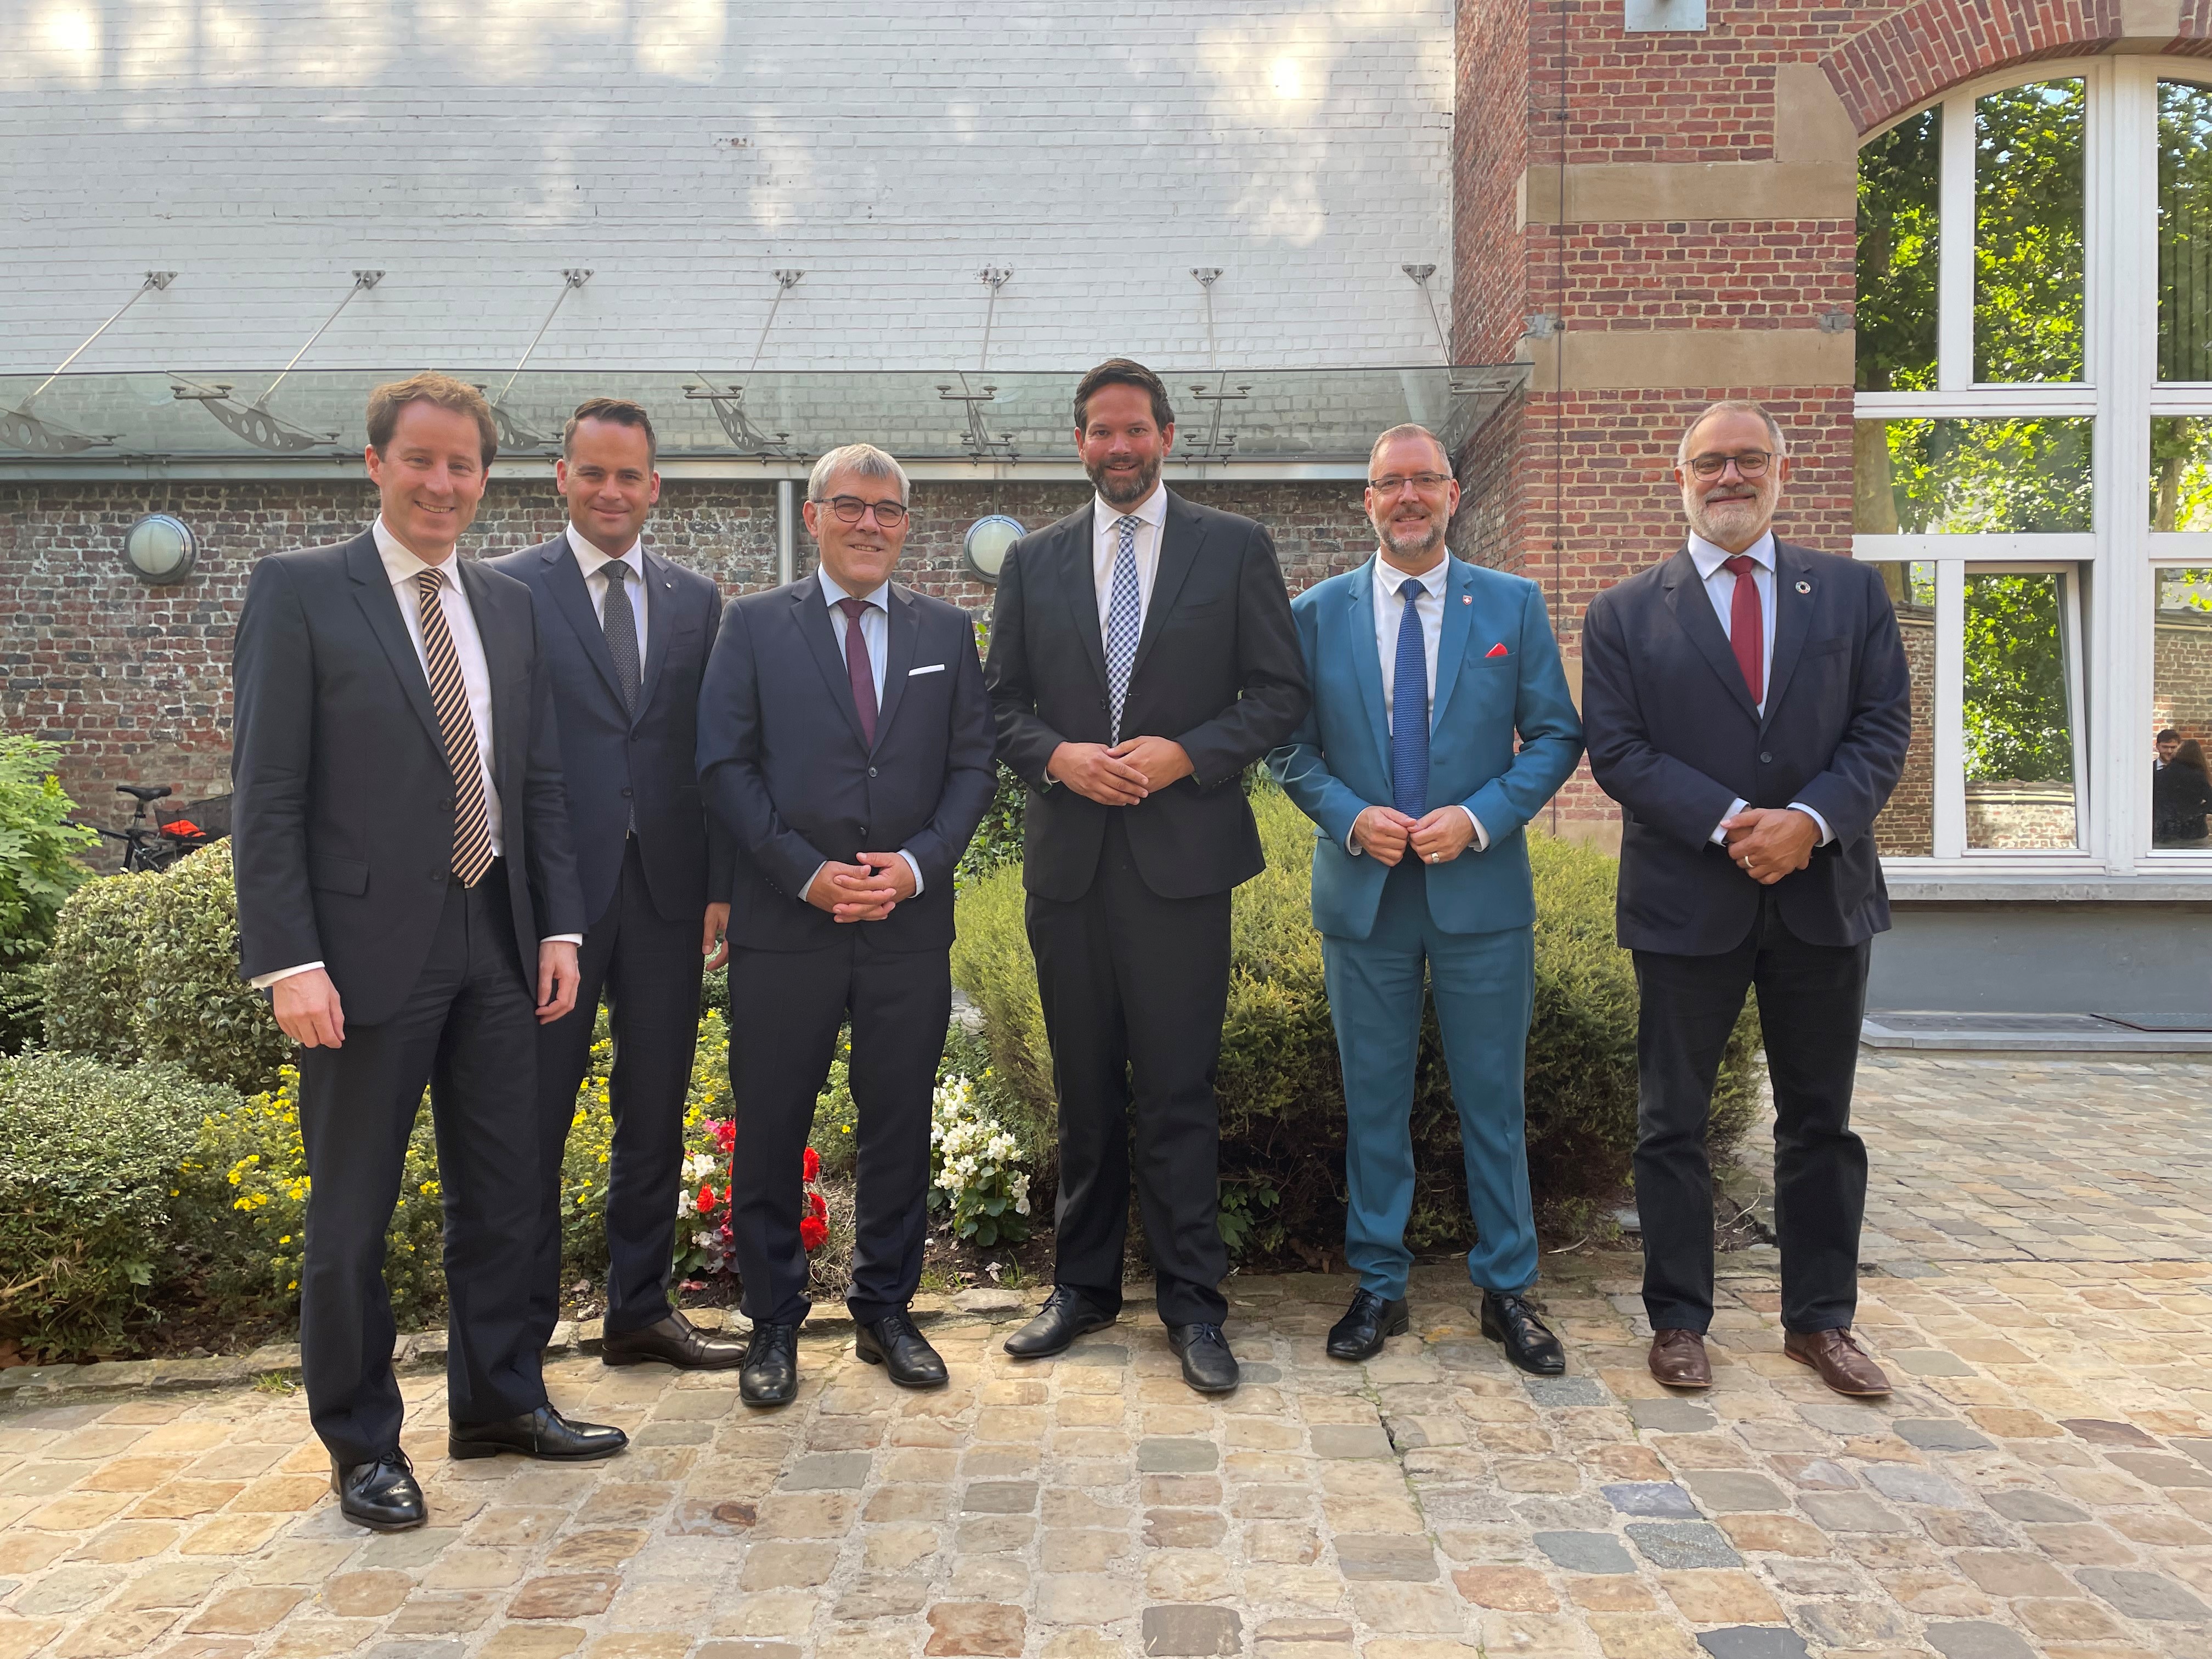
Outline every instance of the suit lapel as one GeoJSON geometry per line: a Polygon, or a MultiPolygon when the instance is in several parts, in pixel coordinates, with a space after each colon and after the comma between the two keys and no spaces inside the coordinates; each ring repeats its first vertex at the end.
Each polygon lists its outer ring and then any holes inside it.
{"type": "Polygon", "coordinates": [[[1733,700],[1747,716],[1757,723],[1759,714],[1692,557],[1685,546],[1667,564],[1663,584],[1666,604],[1733,700]]]}
{"type": "Polygon", "coordinates": [[[1464,602],[1472,593],[1474,580],[1471,568],[1448,556],[1449,574],[1442,597],[1443,612],[1431,714],[1432,731],[1440,725],[1467,651],[1472,622],[1473,605],[1464,602]]]}
{"type": "Polygon", "coordinates": [[[1390,752],[1388,724],[1384,706],[1382,670],[1373,611],[1375,561],[1355,568],[1346,586],[1350,602],[1346,605],[1343,623],[1351,629],[1351,650],[1361,701],[1376,744],[1377,757],[1388,775],[1390,752]]]}
{"type": "Polygon", "coordinates": [[[549,547],[545,554],[546,581],[556,607],[578,639],[619,709],[624,706],[602,625],[595,612],[584,576],[565,534],[549,547]]]}
{"type": "Polygon", "coordinates": [[[1172,492],[1168,494],[1152,589],[1130,677],[1133,687],[1192,568],[1204,535],[1196,517],[1172,492]]]}
{"type": "Polygon", "coordinates": [[[798,627],[832,695],[830,700],[840,711],[854,741],[866,747],[853,696],[850,679],[817,580],[811,575],[793,585],[792,602],[798,627]]]}
{"type": "Polygon", "coordinates": [[[518,699],[528,696],[529,674],[489,592],[486,574],[475,564],[455,556],[453,564],[463,592],[469,603],[483,653],[491,696],[493,776],[495,787],[500,787],[518,757],[526,755],[529,709],[518,699]]]}
{"type": "Polygon", "coordinates": [[[364,532],[348,546],[345,557],[349,574],[356,587],[356,599],[433,746],[442,757],[446,750],[424,671],[399,608],[399,601],[379,553],[373,532],[364,532]]]}
{"type": "Polygon", "coordinates": [[[1070,560],[1066,583],[1068,600],[1076,623],[1076,634],[1103,690],[1108,686],[1099,607],[1101,597],[1097,590],[1092,554],[1095,543],[1095,499],[1070,520],[1073,544],[1063,544],[1062,553],[1070,560]]]}
{"type": "Polygon", "coordinates": [[[880,747],[887,737],[916,654],[919,627],[910,592],[895,585],[890,588],[887,606],[887,635],[884,687],[877,719],[877,747],[880,747]]]}
{"type": "Polygon", "coordinates": [[[1797,592],[1799,582],[1813,590],[1810,568],[1801,550],[1777,540],[1775,544],[1775,577],[1773,584],[1776,616],[1774,644],[1768,672],[1762,729],[1774,719],[1788,684],[1801,656],[1809,625],[1810,611],[1817,598],[1817,591],[1797,592]]]}
{"type": "MultiPolygon", "coordinates": [[[[647,650],[637,713],[641,717],[650,706],[667,653],[674,621],[675,585],[666,565],[650,551],[641,550],[641,561],[643,567],[647,623],[647,650]]],[[[604,629],[600,639],[604,652],[604,629]]]]}

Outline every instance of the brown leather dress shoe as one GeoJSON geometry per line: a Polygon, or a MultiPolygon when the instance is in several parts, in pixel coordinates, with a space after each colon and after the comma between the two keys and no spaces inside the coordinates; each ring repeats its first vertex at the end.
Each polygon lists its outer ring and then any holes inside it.
{"type": "Polygon", "coordinates": [[[1827,1386],[1839,1394],[1858,1397],[1881,1396],[1892,1391],[1885,1373],[1860,1349],[1847,1328],[1833,1328],[1809,1334],[1786,1333],[1784,1352],[1791,1359],[1815,1369],[1827,1386]]]}
{"type": "Polygon", "coordinates": [[[1702,1390],[1712,1385],[1711,1369],[1702,1334],[1682,1328],[1656,1329],[1648,1358],[1649,1369],[1655,1379],[1669,1388],[1702,1390]]]}

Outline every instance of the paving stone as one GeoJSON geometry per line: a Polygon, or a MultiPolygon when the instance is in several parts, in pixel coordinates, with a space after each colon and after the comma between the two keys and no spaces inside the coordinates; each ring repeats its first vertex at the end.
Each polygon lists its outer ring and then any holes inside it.
{"type": "Polygon", "coordinates": [[[1723,1533],[1708,1522],[1638,1522],[1630,1523],[1624,1528],[1640,1553],[1659,1568],[1675,1569],[1740,1566],[1741,1559],[1723,1533]]]}
{"type": "Polygon", "coordinates": [[[1438,1576],[1433,1547],[1425,1533],[1365,1534],[1338,1534],[1334,1540],[1340,1571],[1347,1581],[1435,1582],[1438,1576]]]}
{"type": "Polygon", "coordinates": [[[1026,1617],[1019,1606],[982,1602],[940,1602],[928,1609],[927,1622],[932,1633],[923,1652],[930,1656],[999,1656],[1010,1659],[1023,1653],[1026,1637],[1026,1617]]]}
{"type": "Polygon", "coordinates": [[[1984,1500],[1994,1511],[2008,1519],[2022,1522],[2052,1522],[2087,1521],[2087,1512],[2050,1494],[2031,1488],[2014,1487],[1984,1493],[1984,1500]]]}
{"type": "Polygon", "coordinates": [[[863,1572],[838,1596],[832,1615],[841,1620],[858,1621],[902,1616],[921,1611],[927,1597],[927,1584],[922,1578],[863,1572]]]}
{"type": "Polygon", "coordinates": [[[1864,1492],[1804,1492],[1798,1497],[1797,1505],[1815,1525],[1831,1533],[1909,1533],[1916,1530],[1911,1523],[1864,1492]]]}
{"type": "Polygon", "coordinates": [[[1964,1421],[1954,1419],[1899,1419],[1890,1421],[1889,1429],[1913,1446],[1921,1449],[1960,1451],[1992,1449],[1994,1443],[1964,1421]]]}
{"type": "Polygon", "coordinates": [[[2033,1650],[2017,1633],[2005,1626],[1989,1621],[1958,1621],[1954,1622],[1929,1622],[1923,1631],[1927,1642],[1948,1659],[2038,1659],[2033,1650]]]}
{"type": "Polygon", "coordinates": [[[1694,1518],[1700,1513],[1683,1487],[1671,1483],[1637,1483],[1608,1484],[1601,1489],[1607,1500],[1620,1513],[1645,1516],[1694,1518]]]}
{"type": "Polygon", "coordinates": [[[2076,1575],[2081,1584],[2129,1617],[2155,1621],[2194,1621],[2212,1620],[2212,1609],[2173,1580],[2154,1573],[2087,1567],[2076,1575]]]}
{"type": "Polygon", "coordinates": [[[1701,1433],[1717,1427],[1717,1419],[1711,1410],[1687,1401],[1669,1397],[1656,1399],[1639,1399],[1630,1401],[1631,1416],[1638,1427],[1649,1431],[1670,1433],[1701,1433]]]}
{"type": "Polygon", "coordinates": [[[540,1577],[526,1582],[508,1605],[506,1616],[514,1619],[563,1619],[586,1616],[605,1612],[620,1587],[620,1577],[614,1573],[580,1573],[540,1577]]]}
{"type": "Polygon", "coordinates": [[[2159,1448],[2160,1442],[2133,1424],[2122,1421],[2073,1418],[2059,1419],[2058,1426],[2078,1437],[2094,1444],[2121,1447],[2159,1448]]]}
{"type": "Polygon", "coordinates": [[[1166,1659],[1166,1656],[1235,1656],[1243,1653],[1243,1620],[1235,1609],[1208,1605],[1170,1605],[1151,1606],[1144,1609],[1139,1632],[1142,1652],[1150,1659],[1166,1659]]]}
{"type": "Polygon", "coordinates": [[[1545,1555],[1566,1571],[1590,1574],[1626,1574],[1636,1572],[1635,1563],[1617,1537],[1609,1533],[1576,1531],[1537,1532],[1532,1540],[1545,1555]]]}
{"type": "Polygon", "coordinates": [[[1731,1470],[1689,1471],[1682,1477],[1704,1510],[1711,1514],[1787,1511],[1790,1501],[1767,1477],[1750,1471],[1731,1470]]]}
{"type": "Polygon", "coordinates": [[[1137,1468],[1142,1474],[1205,1473],[1219,1468],[1220,1451],[1210,1440],[1154,1437],[1141,1440],[1137,1446],[1137,1468]]]}
{"type": "Polygon", "coordinates": [[[1920,1466],[1882,1463],[1871,1466],[1865,1471],[1865,1480],[1879,1492],[1895,1502],[1958,1508],[1970,1502],[1966,1493],[1936,1470],[1920,1466]]]}
{"type": "Polygon", "coordinates": [[[1317,1456],[1333,1459],[1391,1458],[1395,1454],[1389,1435],[1378,1425],[1317,1425],[1310,1430],[1314,1452],[1317,1456]]]}
{"type": "Polygon", "coordinates": [[[1059,1363],[1071,1366],[1099,1367],[1126,1367],[1129,1359],[1129,1349],[1124,1345],[1103,1342],[1079,1342],[1061,1356],[1059,1363]]]}
{"type": "Polygon", "coordinates": [[[1808,1650],[1802,1638],[1792,1630],[1771,1626],[1735,1626],[1698,1632],[1696,1640],[1713,1659],[1807,1659],[1808,1650]]]}
{"type": "Polygon", "coordinates": [[[1148,1548],[1216,1548],[1222,1541],[1226,1534],[1227,1519],[1217,1511],[1200,1510],[1153,1509],[1146,1511],[1144,1542],[1148,1548]]]}
{"type": "MultiPolygon", "coordinates": [[[[1553,1613],[1558,1608],[1558,1601],[1544,1575],[1529,1567],[1475,1565],[1454,1573],[1453,1581],[1463,1596],[1475,1606],[1515,1611],[1553,1613]]],[[[1266,1638],[1264,1627],[1260,1637],[1266,1638]]]]}
{"type": "Polygon", "coordinates": [[[1547,1377],[1523,1376],[1521,1379],[1523,1389],[1538,1406],[1549,1408],[1599,1407],[1612,1403],[1612,1397],[1595,1378],[1581,1376],[1547,1377]]]}
{"type": "Polygon", "coordinates": [[[811,1453],[798,1458],[778,1483],[783,1489],[796,1492],[815,1490],[857,1490],[866,1486],[873,1459],[871,1453],[861,1451],[811,1453]]]}
{"type": "Polygon", "coordinates": [[[964,1513],[991,1515],[1026,1515],[1036,1508],[1039,1487],[1035,1481],[972,1481],[963,1492],[962,1508],[964,1513]]]}

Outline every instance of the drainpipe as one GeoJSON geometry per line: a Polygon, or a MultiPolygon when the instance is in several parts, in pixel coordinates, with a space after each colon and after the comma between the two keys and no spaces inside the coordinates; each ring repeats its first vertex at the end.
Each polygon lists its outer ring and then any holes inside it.
{"type": "Polygon", "coordinates": [[[795,481],[788,478],[777,481],[777,579],[779,585],[788,585],[795,580],[795,548],[797,514],[795,481]]]}

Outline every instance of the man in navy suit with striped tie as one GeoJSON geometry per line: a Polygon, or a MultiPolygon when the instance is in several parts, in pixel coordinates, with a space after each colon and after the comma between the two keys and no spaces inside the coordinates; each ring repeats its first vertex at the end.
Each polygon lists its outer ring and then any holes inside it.
{"type": "Polygon", "coordinates": [[[1476,1243],[1468,1259],[1485,1329],[1521,1369],[1545,1376],[1564,1370],[1564,1353],[1526,1299],[1539,1266],[1523,1139],[1524,1046],[1533,1006],[1533,891],[1523,828],[1572,772],[1582,751],[1581,732],[1540,590],[1534,582],[1450,558],[1443,538],[1460,495],[1443,446],[1424,428],[1407,424],[1383,433],[1371,450],[1365,505],[1378,540],[1375,560],[1307,590],[1291,605],[1312,690],[1311,712],[1269,763],[1287,793],[1318,825],[1311,896],[1342,1066],[1346,1103],[1346,1261],[1360,1279],[1349,1309],[1327,1339],[1333,1358],[1364,1360],[1408,1327],[1407,1226],[1416,1176],[1409,1123],[1426,980],[1433,994],[1459,1119],[1476,1243]]]}

